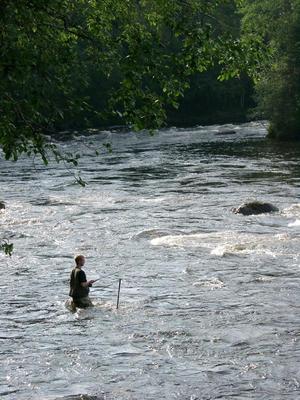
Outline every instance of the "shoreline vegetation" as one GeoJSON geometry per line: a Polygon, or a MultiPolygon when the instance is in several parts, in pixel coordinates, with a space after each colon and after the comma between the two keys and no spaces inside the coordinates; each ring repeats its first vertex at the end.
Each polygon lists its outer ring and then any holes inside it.
{"type": "Polygon", "coordinates": [[[131,2],[117,1],[93,2],[86,0],[54,0],[48,3],[33,0],[15,3],[4,0],[0,17],[1,26],[0,41],[2,51],[0,67],[0,146],[6,159],[17,160],[22,153],[33,158],[39,155],[47,165],[49,151],[60,161],[55,148],[47,148],[42,134],[69,129],[84,129],[102,126],[121,125],[130,126],[134,131],[159,129],[167,125],[186,127],[193,125],[262,119],[270,121],[269,138],[297,140],[300,136],[300,51],[300,5],[298,0],[281,1],[257,0],[232,1],[224,0],[213,2],[194,0],[180,1],[176,0],[131,2]]]}

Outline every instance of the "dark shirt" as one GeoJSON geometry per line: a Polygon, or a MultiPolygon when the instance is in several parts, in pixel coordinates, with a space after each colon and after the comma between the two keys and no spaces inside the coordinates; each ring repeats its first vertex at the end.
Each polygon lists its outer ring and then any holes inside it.
{"type": "Polygon", "coordinates": [[[69,295],[75,299],[76,299],[88,296],[89,292],[89,287],[84,287],[80,285],[82,284],[80,283],[87,282],[86,276],[84,271],[77,267],[72,270],[70,277],[70,290],[69,295]]]}

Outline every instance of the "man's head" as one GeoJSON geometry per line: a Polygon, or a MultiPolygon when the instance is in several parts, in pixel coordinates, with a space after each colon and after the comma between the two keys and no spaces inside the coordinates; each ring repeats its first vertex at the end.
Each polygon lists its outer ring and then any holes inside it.
{"type": "Polygon", "coordinates": [[[75,262],[77,267],[80,267],[84,266],[85,262],[85,257],[82,255],[77,255],[75,258],[75,262]]]}

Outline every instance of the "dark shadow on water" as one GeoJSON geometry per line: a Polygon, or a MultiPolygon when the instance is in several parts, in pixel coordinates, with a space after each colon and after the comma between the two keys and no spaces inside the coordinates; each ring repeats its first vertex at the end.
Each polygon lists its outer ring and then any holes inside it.
{"type": "Polygon", "coordinates": [[[84,394],[79,394],[77,395],[72,395],[68,396],[60,397],[55,398],[54,400],[105,400],[106,396],[104,395],[97,396],[84,394]]]}
{"type": "Polygon", "coordinates": [[[257,158],[265,158],[285,160],[290,161],[294,160],[297,161],[300,155],[300,143],[288,142],[277,142],[264,138],[260,139],[229,141],[224,141],[202,142],[187,144],[179,144],[172,146],[161,147],[167,152],[171,150],[174,155],[182,153],[197,154],[204,156],[212,155],[217,156],[240,157],[259,159],[257,158]]]}

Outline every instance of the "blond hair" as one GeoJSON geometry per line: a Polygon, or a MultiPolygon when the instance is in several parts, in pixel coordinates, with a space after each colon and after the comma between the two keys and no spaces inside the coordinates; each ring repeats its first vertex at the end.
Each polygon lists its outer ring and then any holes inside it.
{"type": "Polygon", "coordinates": [[[74,259],[77,266],[79,264],[80,260],[84,259],[85,257],[82,255],[77,255],[74,259]]]}

